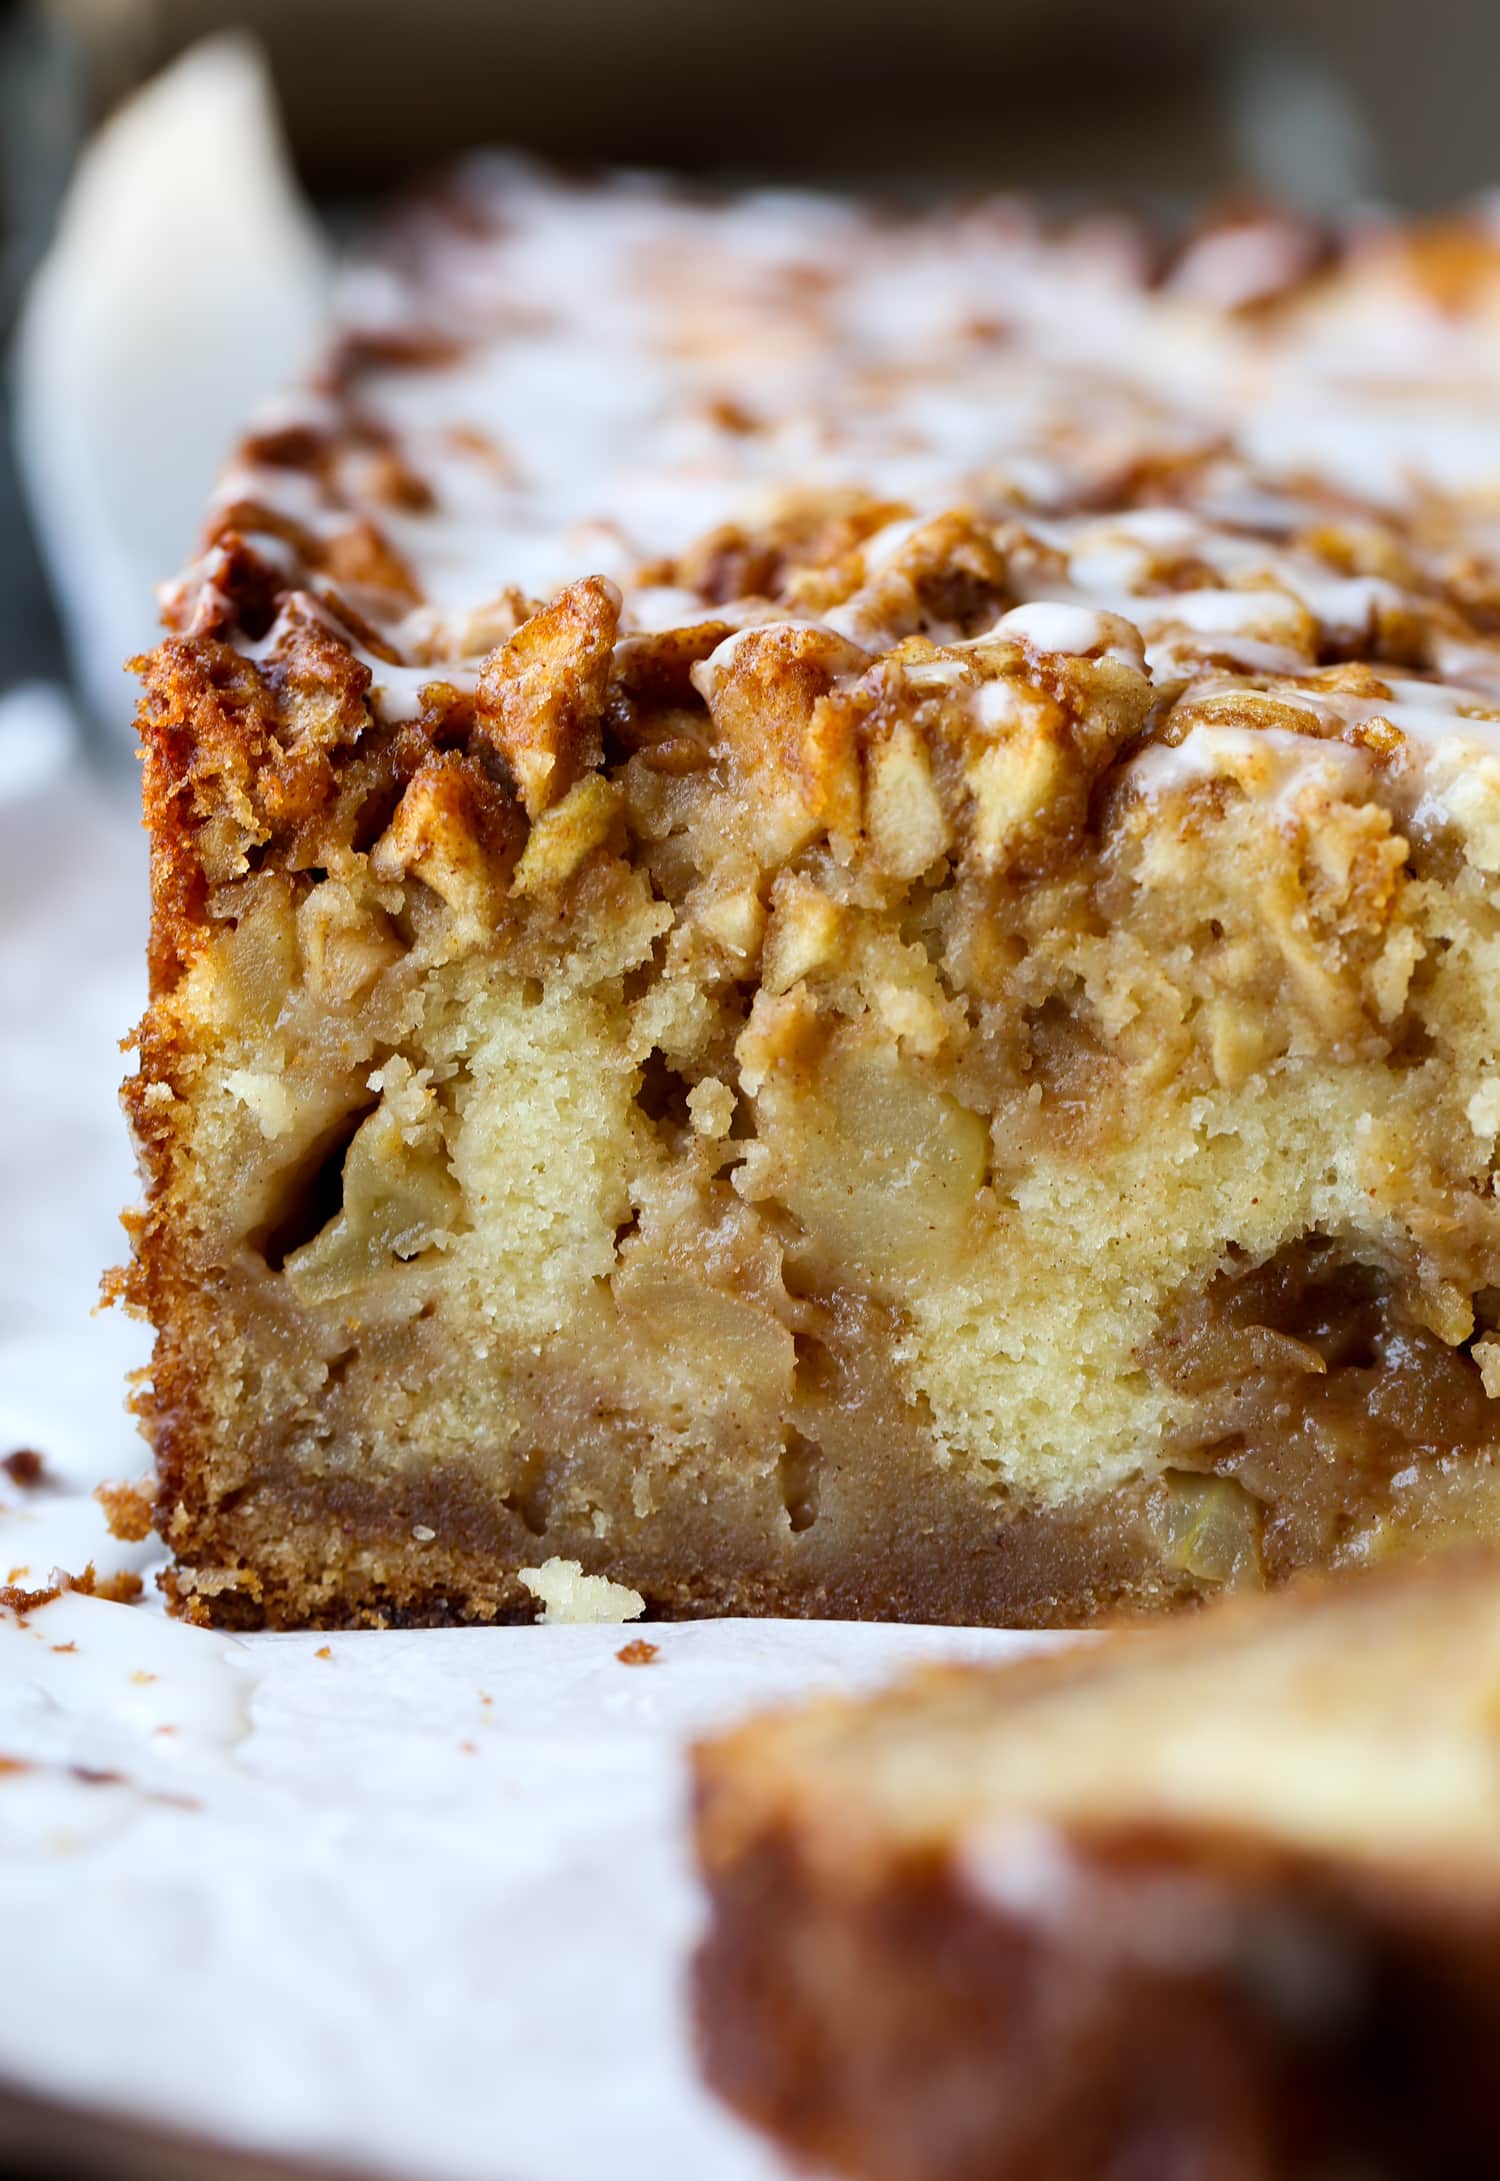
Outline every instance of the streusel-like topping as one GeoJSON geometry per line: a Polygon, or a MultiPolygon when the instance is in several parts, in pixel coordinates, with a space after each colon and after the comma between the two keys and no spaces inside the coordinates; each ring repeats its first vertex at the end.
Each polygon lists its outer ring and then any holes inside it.
{"type": "Polygon", "coordinates": [[[258,663],[287,657],[320,628],[369,666],[371,707],[388,722],[418,717],[434,682],[466,698],[533,607],[564,583],[599,574],[625,586],[618,636],[693,628],[811,622],[846,639],[849,674],[914,634],[945,645],[1014,637],[1035,651],[1085,655],[1109,648],[1099,616],[1133,625],[1155,690],[1207,703],[1191,758],[1140,773],[1157,786],[1228,751],[1219,730],[1227,701],[1274,685],[1282,728],[1289,681],[1353,659],[1399,671],[1399,689],[1300,698],[1323,737],[1379,715],[1422,750],[1453,741],[1492,750],[1500,665],[1500,393],[1488,360],[1500,315],[1500,240],[1484,212],[1427,233],[1370,226],[1337,239],[1264,215],[1210,225],[1167,256],[1128,222],[1098,218],[1052,227],[1008,200],[899,218],[808,195],[704,201],[643,180],[569,188],[508,161],[476,160],[411,210],[380,255],[347,274],[334,355],[315,385],[267,407],[222,486],[205,553],[168,593],[168,622],[181,632],[226,636],[258,663]]]}

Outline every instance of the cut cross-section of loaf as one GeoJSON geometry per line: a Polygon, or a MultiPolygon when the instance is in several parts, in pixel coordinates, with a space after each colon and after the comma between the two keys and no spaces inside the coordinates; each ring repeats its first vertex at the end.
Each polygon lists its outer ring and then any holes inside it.
{"type": "Polygon", "coordinates": [[[1488,1553],[1340,1581],[1307,1595],[1243,1603],[1015,1667],[931,1670],[872,1700],[830,1700],[753,1722],[697,1754],[697,1835],[713,1916],[697,1965],[698,2020],[709,2078],[741,2111],[798,2153],[863,2181],[1469,2181],[1500,2171],[1495,2055],[1500,2029],[1500,1559],[1488,1553]]]}
{"type": "Polygon", "coordinates": [[[1010,204],[902,219],[820,199],[688,199],[640,182],[573,189],[485,161],[413,206],[348,293],[324,370],[248,435],[145,671],[146,803],[153,844],[152,996],[128,1099],[146,1171],[128,1291],[158,1329],[145,1418],[180,1609],[240,1626],[529,1618],[532,1571],[556,1562],[637,1593],[651,1614],[758,1611],[1048,1623],[1146,1607],[1496,1525],[1500,1411],[1500,583],[1489,486],[1500,482],[1500,404],[1485,345],[1500,295],[1500,248],[1484,225],[1363,234],[1326,254],[1274,222],[1155,256],[1118,224],[1044,225],[1010,204]],[[1215,282],[1253,262],[1259,284],[1228,306],[1215,282]]]}

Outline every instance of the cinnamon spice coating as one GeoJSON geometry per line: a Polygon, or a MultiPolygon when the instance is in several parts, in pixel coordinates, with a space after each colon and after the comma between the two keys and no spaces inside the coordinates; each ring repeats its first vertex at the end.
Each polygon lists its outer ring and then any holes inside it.
{"type": "Polygon", "coordinates": [[[483,162],[413,209],[350,287],[324,372],[250,432],[142,674],[146,812],[153,848],[152,994],[126,1096],[146,1178],[126,1292],[158,1329],[144,1420],[179,1610],[237,1626],[531,1617],[519,1571],[561,1558],[640,1594],[650,1614],[764,1610],[1050,1623],[1160,1604],[1493,1526],[1500,1238],[1491,1180],[1500,1113],[1500,599],[1485,480],[1500,484],[1500,409],[1479,368],[1500,300],[1500,252],[1478,224],[1314,242],[1270,221],[1250,257],[1211,229],[1164,260],[1116,222],[1049,231],[1014,206],[899,221],[820,199],[689,202],[642,183],[576,190],[483,162]],[[1226,298],[1227,269],[1254,259],[1260,286],[1226,298]]]}

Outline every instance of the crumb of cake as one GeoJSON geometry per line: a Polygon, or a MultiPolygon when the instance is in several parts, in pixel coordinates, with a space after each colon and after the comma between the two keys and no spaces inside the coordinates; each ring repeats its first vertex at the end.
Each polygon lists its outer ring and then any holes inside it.
{"type": "Polygon", "coordinates": [[[40,1488],[51,1481],[44,1458],[32,1448],[19,1448],[0,1459],[0,1468],[13,1484],[27,1490],[40,1488]]]}
{"type": "Polygon", "coordinates": [[[687,1094],[685,1103],[695,1129],[708,1139],[719,1140],[728,1135],[733,1119],[736,1104],[735,1093],[728,1084],[713,1078],[709,1078],[698,1084],[687,1094]]]}
{"type": "Polygon", "coordinates": [[[656,1662],[660,1655],[660,1648],[657,1644],[641,1639],[635,1639],[622,1646],[615,1655],[619,1662],[628,1666],[643,1666],[656,1662]]]}
{"type": "Polygon", "coordinates": [[[77,1646],[75,1642],[70,1641],[65,1643],[51,1645],[52,1652],[59,1654],[67,1654],[76,1652],[77,1646]]]}
{"type": "Polygon", "coordinates": [[[112,1598],[118,1594],[118,1586],[124,1586],[125,1597],[138,1595],[142,1587],[139,1577],[125,1574],[100,1581],[91,1560],[80,1574],[74,1575],[60,1568],[53,1568],[45,1585],[27,1588],[18,1581],[30,1572],[26,1566],[10,1570],[6,1585],[0,1587],[0,1605],[22,1616],[38,1610],[68,1592],[94,1597],[112,1598]]]}
{"type": "MultiPolygon", "coordinates": [[[[190,1811],[200,1810],[203,1806],[199,1798],[143,1786],[118,1770],[73,1764],[65,1767],[66,1775],[87,1786],[116,1786],[128,1788],[145,1800],[169,1808],[190,1811]]],[[[155,1736],[172,1736],[178,1731],[175,1727],[161,1726],[152,1730],[155,1736]]]]}
{"type": "Polygon", "coordinates": [[[107,1576],[95,1579],[92,1588],[92,1595],[106,1602],[129,1605],[137,1602],[144,1593],[143,1577],[131,1570],[121,1570],[107,1576]]]}
{"type": "Polygon", "coordinates": [[[8,1584],[0,1587],[0,1607],[14,1614],[20,1627],[28,1626],[30,1615],[53,1601],[59,1592],[51,1588],[30,1589],[8,1584]]]}
{"type": "Polygon", "coordinates": [[[103,1510],[112,1535],[122,1542],[140,1542],[150,1535],[153,1527],[153,1494],[148,1484],[123,1485],[104,1484],[95,1488],[94,1497],[103,1510]]]}
{"type": "Polygon", "coordinates": [[[518,1571],[519,1582],[541,1603],[540,1621],[544,1624],[605,1624],[625,1622],[639,1617],[645,1611],[645,1601],[638,1592],[604,1577],[585,1574],[579,1561],[554,1556],[537,1568],[523,1568],[518,1571]]]}
{"type": "Polygon", "coordinates": [[[314,1656],[325,1661],[333,1656],[331,1646],[325,1644],[316,1649],[314,1656]]]}

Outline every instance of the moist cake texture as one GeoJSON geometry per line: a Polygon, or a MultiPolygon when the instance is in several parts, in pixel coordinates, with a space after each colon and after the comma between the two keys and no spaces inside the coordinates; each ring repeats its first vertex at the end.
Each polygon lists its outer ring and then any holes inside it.
{"type": "Polygon", "coordinates": [[[1492,2059],[1500,2012],[1500,1558],[1473,1551],[1247,1602],[1008,1668],[933,1668],[870,1700],[831,1699],[752,1721],[697,1752],[697,1839],[713,1914],[695,1966],[701,2052],[714,2086],[801,2157],[864,2181],[1092,2181],[1188,2175],[1218,2181],[1460,2181],[1500,2169],[1492,2059]]]}
{"type": "Polygon", "coordinates": [[[1044,1624],[1172,1601],[1495,1526],[1500,1418],[1500,490],[1500,239],[1481,215],[1327,236],[1257,215],[1163,246],[1117,219],[1051,225],[1007,202],[908,216],[797,196],[701,201],[640,180],[575,188],[483,161],[411,207],[349,280],[323,368],[254,422],[142,671],[146,809],[153,847],[152,993],[127,1098],[146,1177],[125,1292],[158,1329],[143,1415],[180,1610],[235,1626],[531,1617],[530,1571],[559,1560],[639,1594],[649,1614],[774,1610],[1044,1624]]]}

